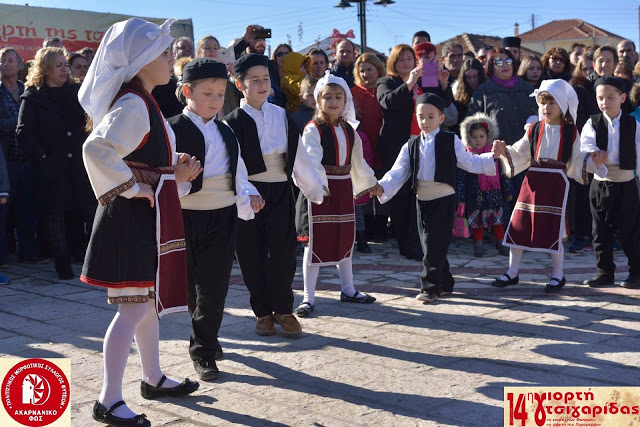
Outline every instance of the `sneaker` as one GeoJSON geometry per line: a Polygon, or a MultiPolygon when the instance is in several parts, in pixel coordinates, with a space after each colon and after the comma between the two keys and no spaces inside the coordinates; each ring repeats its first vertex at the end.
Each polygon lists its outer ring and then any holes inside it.
{"type": "Polygon", "coordinates": [[[10,279],[2,274],[0,274],[0,285],[8,285],[10,283],[10,279]]]}
{"type": "Polygon", "coordinates": [[[292,314],[285,314],[283,315],[275,313],[273,316],[274,321],[279,324],[282,329],[284,335],[288,337],[296,337],[300,335],[302,331],[301,326],[296,317],[292,314]]]}
{"type": "Polygon", "coordinates": [[[603,276],[597,276],[597,277],[590,279],[584,281],[583,284],[590,287],[596,288],[600,287],[613,286],[614,284],[614,279],[613,277],[603,276]]]}
{"type": "Polygon", "coordinates": [[[219,370],[214,360],[201,358],[199,358],[195,360],[194,359],[193,364],[196,372],[201,380],[205,381],[209,381],[215,379],[219,377],[219,370]]]}
{"type": "Polygon", "coordinates": [[[569,251],[573,253],[583,253],[581,252],[592,250],[591,244],[590,243],[587,239],[581,238],[576,238],[573,244],[569,247],[569,251]]]}
{"type": "Polygon", "coordinates": [[[255,330],[257,335],[264,336],[270,336],[275,335],[275,325],[274,320],[272,315],[265,316],[259,317],[258,316],[255,330]]]}
{"type": "Polygon", "coordinates": [[[484,255],[484,242],[482,241],[474,241],[474,247],[473,245],[474,251],[474,256],[477,257],[483,257],[484,255]]]}
{"type": "Polygon", "coordinates": [[[416,299],[425,303],[429,303],[433,302],[438,299],[438,295],[435,291],[430,289],[431,290],[421,290],[421,291],[416,297],[416,299]]]}

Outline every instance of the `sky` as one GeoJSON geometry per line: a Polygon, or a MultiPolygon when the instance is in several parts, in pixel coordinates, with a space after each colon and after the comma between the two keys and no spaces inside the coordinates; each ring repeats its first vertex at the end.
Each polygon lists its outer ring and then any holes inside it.
{"type": "MultiPolygon", "coordinates": [[[[367,46],[386,53],[397,43],[410,43],[412,34],[420,29],[428,31],[434,44],[464,32],[504,37],[513,35],[515,22],[519,24],[520,33],[532,30],[532,14],[536,27],[557,19],[579,19],[634,41],[639,46],[639,2],[620,0],[597,1],[591,0],[539,0],[535,2],[522,2],[498,0],[483,2],[468,0],[397,0],[394,4],[384,7],[373,4],[374,0],[367,0],[367,46]]],[[[31,0],[28,5],[34,6],[64,8],[125,14],[143,17],[193,19],[195,40],[209,33],[216,36],[225,47],[235,38],[243,35],[245,27],[250,24],[259,24],[272,29],[271,47],[290,41],[295,51],[331,35],[334,28],[345,34],[351,28],[356,36],[354,41],[359,44],[360,34],[356,5],[346,9],[336,8],[337,0],[179,0],[172,2],[164,0],[119,0],[47,1],[31,0]]],[[[0,0],[4,3],[23,5],[24,1],[0,0]]]]}

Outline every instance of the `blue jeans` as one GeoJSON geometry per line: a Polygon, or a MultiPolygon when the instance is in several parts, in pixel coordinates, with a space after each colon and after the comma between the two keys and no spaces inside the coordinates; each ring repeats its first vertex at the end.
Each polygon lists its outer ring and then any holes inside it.
{"type": "MultiPolygon", "coordinates": [[[[34,184],[31,164],[27,162],[8,162],[7,166],[8,170],[11,187],[9,202],[6,210],[11,213],[13,220],[13,225],[17,230],[19,245],[18,255],[21,260],[28,259],[34,259],[38,257],[38,245],[36,239],[36,234],[38,219],[38,210],[34,196],[34,184]]],[[[6,229],[4,221],[1,229],[6,229]]],[[[9,232],[13,233],[13,227],[9,232]]],[[[6,250],[6,243],[4,246],[6,250]]]]}

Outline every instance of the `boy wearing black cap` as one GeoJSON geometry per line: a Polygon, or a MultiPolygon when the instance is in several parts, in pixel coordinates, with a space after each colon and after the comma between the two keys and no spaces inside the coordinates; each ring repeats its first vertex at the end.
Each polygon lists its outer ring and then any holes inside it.
{"type": "Polygon", "coordinates": [[[627,288],[640,289],[640,203],[634,176],[640,173],[637,162],[640,155],[640,128],[633,117],[623,112],[621,106],[626,100],[624,80],[611,76],[598,78],[595,83],[596,100],[602,113],[591,116],[583,128],[581,135],[581,151],[591,153],[602,151],[607,153],[605,178],[594,176],[589,193],[590,204],[593,221],[593,246],[597,262],[596,278],[585,280],[584,284],[591,287],[614,285],[615,265],[613,261],[613,229],[617,228],[622,248],[628,260],[629,276],[621,285],[627,288]]]}
{"type": "Polygon", "coordinates": [[[322,182],[300,140],[300,135],[295,124],[282,108],[267,102],[271,88],[267,57],[256,54],[247,54],[234,63],[235,85],[245,95],[240,106],[224,118],[238,139],[251,182],[265,199],[265,207],[251,222],[241,222],[238,227],[236,255],[245,283],[251,294],[250,303],[257,318],[256,331],[258,335],[275,335],[275,321],[279,324],[286,336],[298,336],[301,332],[300,324],[293,314],[293,293],[291,287],[296,268],[296,254],[295,205],[292,186],[294,182],[313,203],[320,204],[323,199],[322,182]]]}
{"type": "MultiPolygon", "coordinates": [[[[519,64],[521,54],[520,56],[521,39],[518,37],[505,37],[501,39],[501,47],[511,52],[515,60],[515,62],[519,64]]],[[[517,70],[517,67],[514,66],[514,70],[517,70]]]]}
{"type": "Polygon", "coordinates": [[[264,203],[258,192],[247,180],[247,171],[240,154],[237,140],[232,130],[222,122],[214,118],[223,105],[227,79],[227,70],[224,64],[208,58],[198,58],[184,66],[182,91],[188,103],[181,114],[168,120],[176,135],[176,145],[181,152],[196,153],[202,163],[203,171],[194,181],[182,184],[180,189],[188,195],[181,197],[181,203],[185,228],[188,284],[188,305],[192,320],[192,330],[189,351],[196,371],[202,380],[211,380],[217,378],[219,373],[215,360],[223,357],[218,338],[235,250],[238,217],[246,221],[254,218],[254,213],[260,210],[264,203]]]}
{"type": "Polygon", "coordinates": [[[454,133],[440,130],[440,126],[444,119],[445,100],[433,93],[426,93],[419,96],[416,103],[416,114],[421,134],[410,139],[403,146],[398,157],[391,170],[379,181],[383,191],[377,194],[381,203],[385,203],[393,197],[408,179],[411,179],[412,188],[418,195],[418,228],[424,253],[423,263],[424,267],[421,277],[421,293],[415,298],[424,302],[432,302],[444,293],[453,292],[454,279],[449,270],[449,265],[446,257],[454,223],[456,204],[455,190],[456,166],[472,173],[480,173],[495,177],[496,171],[495,160],[501,153],[502,147],[494,144],[494,153],[473,154],[467,151],[463,143],[454,133]]]}

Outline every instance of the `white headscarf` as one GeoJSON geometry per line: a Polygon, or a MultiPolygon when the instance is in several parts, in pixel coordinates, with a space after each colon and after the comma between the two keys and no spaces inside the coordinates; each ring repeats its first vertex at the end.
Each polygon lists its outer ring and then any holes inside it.
{"type": "Polygon", "coordinates": [[[132,18],[126,21],[119,22],[111,26],[105,34],[79,91],[78,98],[81,105],[96,125],[101,121],[108,111],[122,84],[131,80],[143,67],[157,58],[172,44],[173,38],[170,34],[170,26],[177,20],[174,18],[168,19],[160,26],[139,18],[132,18]]]}
{"type": "MultiPolygon", "coordinates": [[[[577,123],[577,110],[579,101],[576,93],[572,86],[564,80],[560,79],[553,79],[549,80],[543,80],[539,89],[537,89],[529,96],[535,97],[539,107],[538,95],[543,92],[548,92],[554,99],[564,114],[568,113],[572,116],[574,124],[577,123]]],[[[542,120],[542,113],[539,109],[539,119],[542,120]]]]}
{"type": "Polygon", "coordinates": [[[325,86],[329,84],[338,84],[344,89],[346,97],[345,106],[340,115],[356,130],[360,122],[356,120],[355,109],[352,95],[349,87],[345,80],[340,77],[331,74],[329,70],[327,70],[322,78],[318,80],[314,92],[314,98],[317,102],[323,88],[325,86]]]}

